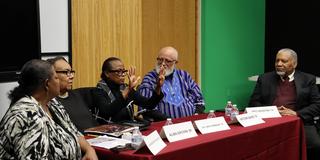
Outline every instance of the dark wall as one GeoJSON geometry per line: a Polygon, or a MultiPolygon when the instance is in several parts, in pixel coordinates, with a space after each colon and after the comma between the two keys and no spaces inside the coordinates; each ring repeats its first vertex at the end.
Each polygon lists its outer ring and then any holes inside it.
{"type": "Polygon", "coordinates": [[[320,59],[316,58],[319,53],[320,49],[320,0],[266,0],[266,32],[265,39],[266,37],[265,46],[265,71],[270,71],[274,70],[274,62],[275,56],[278,50],[282,48],[290,48],[296,51],[298,55],[298,69],[315,75],[320,77],[320,70],[318,66],[320,59]]]}
{"type": "Polygon", "coordinates": [[[38,0],[1,0],[0,3],[1,8],[0,11],[0,18],[1,22],[0,29],[0,39],[1,43],[0,48],[2,57],[0,61],[0,82],[12,81],[16,80],[18,75],[17,73],[21,68],[24,63],[31,59],[37,58],[38,60],[40,57],[40,42],[39,17],[38,0]]]}

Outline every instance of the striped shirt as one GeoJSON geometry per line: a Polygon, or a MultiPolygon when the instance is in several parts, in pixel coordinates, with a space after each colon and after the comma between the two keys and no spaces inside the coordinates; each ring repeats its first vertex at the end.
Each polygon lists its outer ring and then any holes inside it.
{"type": "MultiPolygon", "coordinates": [[[[186,71],[175,69],[171,78],[166,77],[165,83],[162,87],[162,91],[164,95],[164,97],[158,104],[155,109],[172,118],[176,118],[190,116],[194,114],[197,105],[204,106],[204,100],[200,88],[186,71]]],[[[148,98],[151,97],[156,86],[157,82],[158,75],[154,69],[146,75],[143,80],[139,88],[140,94],[148,98]]]]}

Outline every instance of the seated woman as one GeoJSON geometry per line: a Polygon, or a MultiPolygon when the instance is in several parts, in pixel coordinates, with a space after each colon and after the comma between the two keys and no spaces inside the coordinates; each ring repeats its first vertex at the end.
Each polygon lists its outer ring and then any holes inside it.
{"type": "Polygon", "coordinates": [[[120,59],[115,57],[110,57],[104,61],[102,68],[101,79],[97,85],[97,89],[94,93],[93,97],[97,104],[97,109],[96,114],[100,117],[104,119],[104,123],[110,121],[117,122],[125,120],[133,120],[133,114],[132,103],[148,109],[153,109],[156,105],[163,97],[161,90],[164,80],[164,68],[159,73],[157,84],[155,88],[153,96],[150,98],[146,98],[142,96],[134,89],[137,85],[140,77],[136,77],[135,72],[135,68],[130,66],[129,70],[124,69],[124,65],[120,59]],[[125,78],[127,74],[129,85],[125,84],[125,78]]]}
{"type": "Polygon", "coordinates": [[[70,65],[64,57],[59,56],[54,58],[46,60],[53,65],[55,69],[60,82],[60,94],[56,98],[65,108],[71,120],[75,125],[79,131],[83,133],[85,129],[93,127],[100,125],[93,116],[90,109],[94,106],[94,103],[88,103],[87,99],[91,98],[91,90],[94,88],[80,88],[73,90],[72,88],[74,76],[75,71],[73,71],[70,65]]]}
{"type": "Polygon", "coordinates": [[[0,125],[0,155],[1,159],[31,159],[35,160],[50,159],[54,160],[63,159],[81,159],[83,151],[84,159],[98,159],[94,149],[91,147],[81,134],[71,122],[69,117],[62,105],[53,98],[59,95],[59,80],[53,66],[47,61],[35,59],[27,62],[22,68],[20,77],[18,81],[19,85],[11,91],[9,97],[11,101],[10,107],[2,119],[0,125]]]}

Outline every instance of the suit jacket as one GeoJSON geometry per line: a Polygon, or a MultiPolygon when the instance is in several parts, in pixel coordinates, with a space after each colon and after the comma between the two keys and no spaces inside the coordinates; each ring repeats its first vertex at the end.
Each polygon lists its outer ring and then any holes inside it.
{"type": "MultiPolygon", "coordinates": [[[[294,81],[296,89],[296,104],[295,108],[297,113],[303,120],[305,124],[313,124],[313,117],[320,115],[320,97],[318,88],[316,84],[316,80],[315,76],[307,73],[301,72],[296,70],[294,74],[294,81]]],[[[249,102],[249,106],[270,106],[273,102],[276,97],[277,87],[280,80],[280,76],[274,71],[273,72],[269,72],[259,76],[258,80],[250,100],[249,102]]]]}

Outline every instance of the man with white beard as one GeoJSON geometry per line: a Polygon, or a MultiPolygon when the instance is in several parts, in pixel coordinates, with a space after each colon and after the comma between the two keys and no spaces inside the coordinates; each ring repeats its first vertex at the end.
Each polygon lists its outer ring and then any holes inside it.
{"type": "Polygon", "coordinates": [[[278,51],[275,61],[275,71],[266,73],[259,76],[256,86],[249,102],[249,106],[268,106],[273,105],[277,106],[281,115],[288,116],[298,116],[303,120],[307,147],[307,160],[320,159],[320,135],[314,123],[314,118],[320,116],[320,97],[317,85],[316,84],[316,76],[296,70],[298,60],[296,52],[289,48],[285,48],[278,51]]]}
{"type": "Polygon", "coordinates": [[[140,94],[147,97],[151,97],[157,80],[157,76],[161,67],[165,67],[165,81],[162,87],[162,92],[164,93],[164,97],[158,104],[155,109],[157,111],[165,115],[166,117],[175,118],[190,116],[196,113],[203,113],[205,106],[204,100],[201,91],[199,87],[187,72],[176,68],[176,64],[178,63],[178,51],[174,48],[169,46],[163,48],[159,51],[157,59],[156,68],[147,74],[145,76],[139,88],[140,94]]]}

